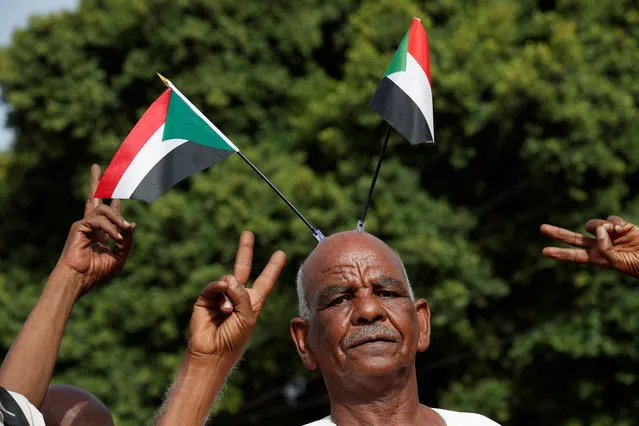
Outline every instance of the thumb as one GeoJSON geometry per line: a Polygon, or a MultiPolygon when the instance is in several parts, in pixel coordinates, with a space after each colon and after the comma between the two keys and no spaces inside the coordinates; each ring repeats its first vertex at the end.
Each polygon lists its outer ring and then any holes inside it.
{"type": "Polygon", "coordinates": [[[233,275],[224,276],[226,282],[228,283],[228,287],[225,293],[228,298],[233,305],[233,310],[241,316],[247,319],[254,319],[255,316],[249,295],[245,287],[241,285],[233,275]]]}
{"type": "Polygon", "coordinates": [[[597,248],[600,255],[605,259],[613,265],[615,261],[610,237],[605,227],[603,226],[599,226],[596,228],[597,244],[597,248]]]}

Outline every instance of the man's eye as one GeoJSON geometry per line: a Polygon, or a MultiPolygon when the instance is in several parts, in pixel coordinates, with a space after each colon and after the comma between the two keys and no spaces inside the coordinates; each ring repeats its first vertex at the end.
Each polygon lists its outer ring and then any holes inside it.
{"type": "Polygon", "coordinates": [[[348,300],[348,296],[341,296],[332,300],[329,304],[329,306],[333,306],[341,304],[347,300],[348,300]]]}
{"type": "Polygon", "coordinates": [[[394,297],[397,295],[394,292],[390,291],[381,291],[377,294],[381,297],[387,298],[394,297]]]}

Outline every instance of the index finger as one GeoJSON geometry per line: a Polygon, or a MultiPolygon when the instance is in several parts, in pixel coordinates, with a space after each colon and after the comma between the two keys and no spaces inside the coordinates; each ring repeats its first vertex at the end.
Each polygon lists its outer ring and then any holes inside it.
{"type": "Polygon", "coordinates": [[[234,307],[233,303],[225,293],[228,289],[229,282],[223,280],[219,280],[208,284],[202,291],[200,296],[196,302],[196,306],[200,306],[205,308],[208,310],[219,311],[226,315],[232,314],[234,307]]]}
{"type": "Polygon", "coordinates": [[[259,310],[272,290],[281,272],[285,265],[286,259],[286,254],[282,251],[278,249],[271,257],[268,263],[262,272],[253,284],[252,289],[258,296],[258,299],[255,304],[259,310]]]}
{"type": "Polygon", "coordinates": [[[94,198],[94,195],[99,183],[102,173],[101,167],[97,164],[93,164],[91,168],[91,174],[89,192],[85,208],[85,212],[87,212],[94,208],[99,206],[102,202],[102,200],[98,198],[94,198]]]}
{"type": "Polygon", "coordinates": [[[252,232],[248,231],[245,231],[241,234],[235,262],[234,269],[234,275],[236,279],[241,285],[245,286],[250,276],[252,264],[254,241],[254,236],[252,232]]]}
{"type": "Polygon", "coordinates": [[[589,247],[595,240],[587,237],[581,234],[577,233],[561,228],[551,225],[543,224],[540,229],[543,234],[557,240],[576,247],[583,247],[581,248],[589,247]]]}

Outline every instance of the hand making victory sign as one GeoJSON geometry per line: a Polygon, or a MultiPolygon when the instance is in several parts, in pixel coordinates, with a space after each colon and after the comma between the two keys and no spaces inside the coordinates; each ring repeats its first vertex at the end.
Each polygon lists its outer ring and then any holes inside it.
{"type": "Polygon", "coordinates": [[[546,224],[541,226],[541,232],[545,235],[575,247],[569,248],[547,247],[543,249],[543,254],[547,257],[560,261],[595,265],[603,268],[615,270],[622,273],[639,279],[639,227],[617,216],[609,216],[607,220],[595,219],[588,221],[585,226],[586,230],[597,238],[588,237],[562,228],[546,224]]]}
{"type": "Polygon", "coordinates": [[[178,424],[187,426],[203,424],[217,395],[230,371],[243,354],[247,346],[258,317],[285,264],[286,254],[280,250],[274,253],[266,266],[250,288],[246,287],[252,268],[254,237],[250,231],[244,231],[241,236],[236,256],[233,274],[224,276],[206,286],[195,303],[190,322],[189,341],[185,355],[167,398],[156,419],[155,425],[161,426],[178,424]]]}
{"type": "Polygon", "coordinates": [[[105,281],[117,274],[123,267],[132,245],[134,232],[136,227],[134,223],[127,222],[121,215],[121,201],[116,199],[109,205],[104,204],[102,200],[93,197],[101,176],[101,168],[97,165],[92,165],[89,194],[85,207],[84,217],[72,225],[60,258],[57,267],[66,268],[73,272],[83,294],[90,290],[96,285],[105,281]],[[114,244],[109,244],[112,239],[114,244]]]}
{"type": "Polygon", "coordinates": [[[188,347],[188,353],[195,356],[217,355],[231,358],[235,361],[240,358],[245,349],[259,314],[279,275],[285,264],[286,256],[283,251],[276,251],[262,272],[249,289],[245,287],[249,279],[252,266],[254,236],[250,231],[244,231],[241,236],[235,262],[233,275],[224,276],[206,286],[195,303],[190,324],[190,337],[188,347]]]}

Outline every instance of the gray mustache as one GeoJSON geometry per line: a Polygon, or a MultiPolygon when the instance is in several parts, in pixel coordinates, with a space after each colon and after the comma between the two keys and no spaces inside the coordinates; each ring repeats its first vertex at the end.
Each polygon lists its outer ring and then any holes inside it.
{"type": "Polygon", "coordinates": [[[343,345],[345,348],[349,348],[361,341],[363,339],[370,336],[382,337],[386,337],[394,340],[398,340],[397,334],[381,324],[377,322],[369,325],[364,325],[359,327],[353,332],[349,335],[343,340],[343,345]]]}

